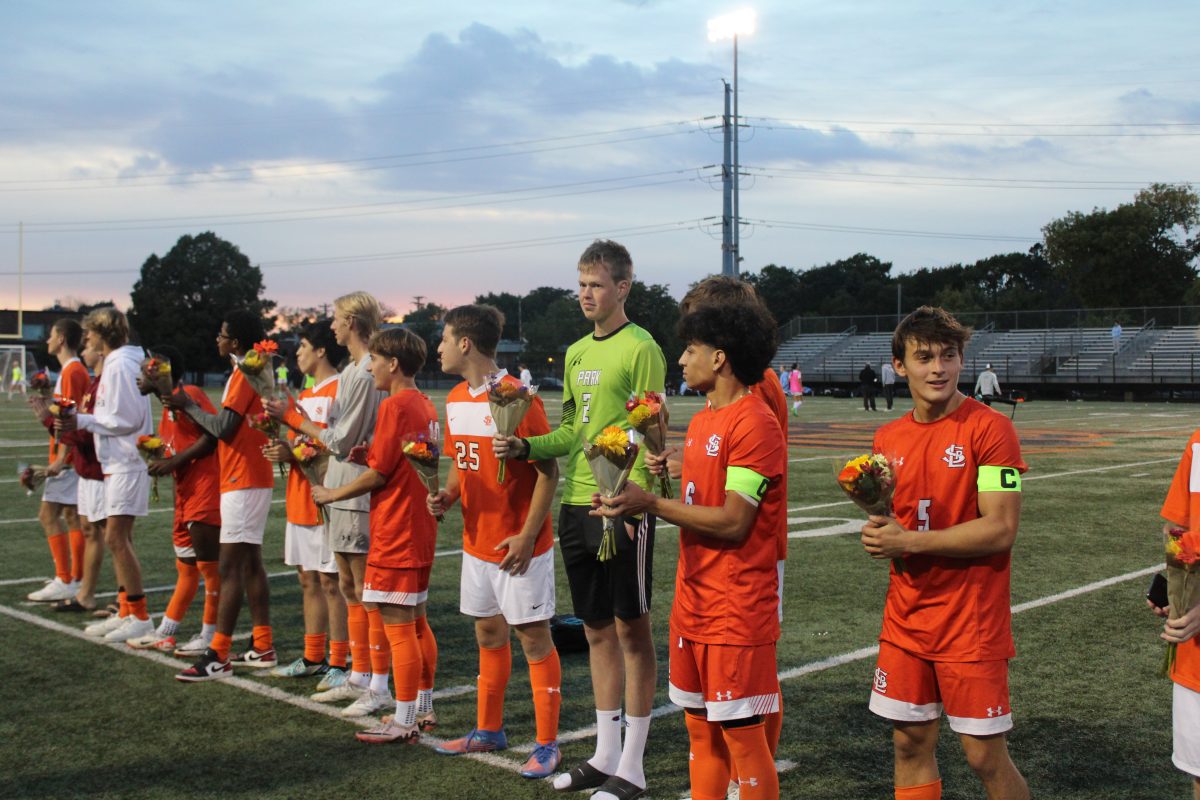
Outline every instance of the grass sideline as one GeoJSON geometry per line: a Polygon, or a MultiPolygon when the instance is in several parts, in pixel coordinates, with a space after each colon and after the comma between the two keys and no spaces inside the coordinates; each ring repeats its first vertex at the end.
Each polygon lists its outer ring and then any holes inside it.
{"type": "MultiPolygon", "coordinates": [[[[8,583],[50,574],[48,554],[36,522],[37,502],[16,485],[16,462],[40,460],[46,451],[44,435],[23,406],[0,402],[0,638],[3,642],[0,734],[11,744],[0,752],[5,797],[251,797],[344,796],[387,793],[407,798],[560,796],[545,784],[526,782],[511,772],[524,755],[502,752],[486,760],[449,759],[426,748],[371,747],[354,742],[352,725],[303,707],[312,681],[284,681],[239,673],[255,691],[228,684],[188,686],[172,681],[170,666],[104,649],[54,627],[81,623],[22,602],[37,583],[8,583]]],[[[1018,656],[1012,663],[1013,755],[1036,796],[1056,798],[1155,798],[1186,795],[1187,779],[1170,764],[1170,685],[1156,675],[1162,653],[1156,620],[1144,610],[1145,570],[1159,562],[1158,509],[1186,438],[1200,422],[1200,408],[1191,405],[1028,403],[1015,411],[1030,472],[1025,486],[1023,523],[1014,554],[1013,598],[1018,656]]],[[[789,505],[793,533],[785,582],[785,621],[778,652],[786,712],[779,758],[796,765],[780,778],[785,798],[890,798],[890,728],[866,710],[875,643],[886,582],[885,569],[864,556],[850,528],[861,517],[832,482],[837,459],[867,450],[874,427],[897,414],[867,414],[855,400],[808,399],[791,431],[789,505]]],[[[442,737],[458,736],[474,723],[475,650],[470,622],[457,613],[459,516],[455,510],[440,528],[429,619],[439,641],[438,687],[460,692],[437,700],[442,737]]],[[[653,612],[660,663],[658,712],[648,743],[647,772],[654,798],[679,798],[687,793],[686,732],[666,697],[666,629],[677,549],[675,529],[663,525],[657,536],[653,612]]],[[[566,764],[590,756],[592,714],[586,658],[564,655],[562,731],[566,764]]],[[[170,544],[169,482],[162,483],[163,503],[134,530],[149,587],[174,583],[170,544]]],[[[300,593],[293,578],[272,579],[272,617],[281,658],[297,656],[301,644],[300,593]]],[[[515,751],[532,740],[533,723],[525,668],[517,646],[505,725],[515,751]]],[[[944,729],[940,755],[947,799],[981,796],[952,735],[944,729]]],[[[266,538],[267,571],[282,572],[282,506],[275,506],[266,538]]],[[[675,426],[681,430],[701,401],[692,397],[672,402],[675,426]]],[[[559,610],[570,612],[569,596],[559,568],[559,610]]],[[[151,611],[162,612],[169,594],[151,594],[151,611]]],[[[552,420],[560,411],[556,395],[546,397],[552,420]]],[[[111,568],[106,564],[102,586],[112,588],[111,568]]],[[[197,606],[183,628],[192,633],[197,606]]]]}

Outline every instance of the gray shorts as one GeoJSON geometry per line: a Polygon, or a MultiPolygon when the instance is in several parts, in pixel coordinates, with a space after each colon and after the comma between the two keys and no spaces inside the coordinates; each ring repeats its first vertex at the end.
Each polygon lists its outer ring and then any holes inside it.
{"type": "Polygon", "coordinates": [[[356,511],[327,507],[328,523],[325,527],[328,547],[333,553],[367,554],[369,549],[369,512],[356,511]]]}

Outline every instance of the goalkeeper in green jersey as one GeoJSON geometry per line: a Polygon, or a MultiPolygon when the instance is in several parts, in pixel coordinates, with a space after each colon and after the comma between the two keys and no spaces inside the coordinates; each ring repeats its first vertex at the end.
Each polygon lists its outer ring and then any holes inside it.
{"type": "MultiPolygon", "coordinates": [[[[597,719],[597,742],[594,757],[555,779],[555,789],[574,791],[599,787],[594,800],[625,800],[644,794],[646,786],[642,760],[656,683],[656,665],[649,616],[655,520],[648,515],[618,525],[616,555],[606,562],[596,559],[602,536],[602,520],[589,514],[593,494],[599,490],[583,453],[583,445],[611,424],[628,429],[626,401],[647,390],[664,393],[665,361],[662,350],[647,331],[628,320],[624,308],[633,280],[633,265],[627,249],[614,241],[597,240],[584,251],[578,263],[578,298],[584,316],[594,323],[594,332],[578,340],[566,352],[561,426],[548,434],[525,439],[496,437],[493,444],[497,457],[539,460],[566,457],[565,483],[558,525],[562,554],[576,616],[583,620],[590,649],[590,664],[597,719]],[[621,695],[625,701],[625,742],[621,742],[621,695]]],[[[651,477],[640,456],[629,480],[649,490],[651,477]]]]}

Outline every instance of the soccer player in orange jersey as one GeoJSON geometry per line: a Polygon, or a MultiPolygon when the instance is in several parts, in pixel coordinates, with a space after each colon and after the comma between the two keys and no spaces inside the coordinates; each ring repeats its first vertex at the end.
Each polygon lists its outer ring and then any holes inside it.
{"type": "MultiPolygon", "coordinates": [[[[488,403],[488,381],[500,381],[518,388],[523,382],[498,368],[493,357],[505,322],[502,314],[490,305],[472,305],[455,308],[445,315],[443,337],[438,349],[443,372],[465,378],[447,395],[445,449],[454,462],[446,487],[426,499],[430,513],[438,516],[461,499],[464,547],[460,595],[460,612],[475,618],[475,632],[479,650],[479,667],[476,726],[466,735],[436,749],[449,755],[504,749],[508,743],[503,727],[504,698],[512,666],[509,627],[515,628],[529,666],[537,730],[537,746],[520,773],[526,778],[543,778],[554,772],[561,760],[557,743],[561,674],[559,658],[551,637],[549,620],[555,613],[555,575],[550,505],[557,487],[558,470],[556,460],[508,462],[504,483],[498,482],[499,461],[490,446],[497,430],[488,403]]],[[[541,399],[535,395],[515,434],[523,438],[551,431],[541,399]]]]}
{"type": "MultiPolygon", "coordinates": [[[[159,426],[159,435],[171,456],[147,466],[151,476],[174,476],[175,513],[172,537],[176,558],[177,580],[172,597],[156,631],[128,642],[129,646],[139,649],[155,649],[186,657],[198,657],[208,646],[215,632],[220,591],[219,560],[220,509],[219,464],[216,439],[184,415],[164,406],[159,426]],[[179,627],[199,588],[201,575],[204,581],[205,597],[200,633],[180,647],[175,646],[179,627]]],[[[169,359],[174,391],[182,391],[205,412],[215,414],[215,407],[201,388],[182,383],[184,366],[182,354],[173,346],[154,347],[151,351],[169,359]]],[[[138,379],[139,388],[144,394],[158,393],[143,372],[138,379]]]]}
{"type": "Polygon", "coordinates": [[[895,460],[894,516],[871,516],[861,532],[866,553],[877,559],[903,559],[903,570],[891,569],[870,709],[893,722],[895,797],[907,800],[934,800],[942,795],[936,755],[939,722],[943,709],[964,750],[968,762],[993,800],[1029,798],[1027,785],[1008,755],[1006,732],[1013,727],[1008,687],[1008,660],[1015,654],[1010,621],[1010,556],[1018,530],[1021,506],[1021,473],[1027,470],[1011,420],[959,392],[958,386],[969,330],[943,309],[924,306],[909,314],[896,328],[891,345],[896,373],[907,378],[914,402],[914,411],[876,431],[873,450],[895,460]]]}
{"type": "MultiPolygon", "coordinates": [[[[296,567],[303,597],[304,654],[289,664],[280,664],[270,673],[276,677],[305,677],[337,671],[344,673],[334,679],[344,679],[349,648],[346,603],[339,587],[338,567],[317,507],[312,498],[310,482],[292,454],[299,433],[289,432],[289,442],[273,441],[264,452],[270,461],[291,464],[286,493],[287,524],[285,529],[284,562],[296,567]],[[324,654],[328,642],[329,658],[324,654]]],[[[304,375],[314,377],[314,385],[300,392],[297,403],[311,423],[321,429],[326,429],[338,387],[338,367],[348,356],[348,349],[338,344],[328,324],[318,321],[302,330],[296,354],[297,365],[304,375]]]]}
{"type": "MultiPolygon", "coordinates": [[[[720,800],[726,796],[730,775],[736,773],[742,799],[779,798],[778,779],[763,717],[780,709],[775,647],[779,636],[776,545],[787,504],[781,490],[787,455],[773,412],[750,388],[762,380],[775,351],[775,321],[759,302],[727,302],[700,306],[679,320],[679,334],[687,347],[679,360],[688,387],[706,394],[707,405],[691,419],[684,444],[681,500],[664,500],[630,483],[617,498],[592,498],[596,515],[615,516],[647,512],[680,526],[680,551],[670,623],[669,695],[684,710],[690,743],[691,796],[697,800],[720,800]]],[[[636,787],[618,786],[621,798],[638,797],[636,787]]],[[[665,456],[647,458],[655,471],[665,466],[665,456]]]]}
{"type": "MultiPolygon", "coordinates": [[[[72,600],[78,591],[83,567],[85,538],[77,511],[78,476],[71,466],[67,447],[52,438],[42,500],[38,516],[48,541],[54,565],[55,575],[47,585],[29,594],[28,599],[35,602],[56,602],[72,600]]],[[[68,399],[78,407],[90,383],[89,373],[78,357],[83,335],[82,327],[75,319],[65,318],[54,322],[47,339],[47,351],[58,360],[61,368],[53,393],[56,399],[68,399]]]]}
{"type": "MultiPolygon", "coordinates": [[[[426,343],[414,333],[401,327],[379,331],[369,340],[370,370],[376,388],[389,394],[381,403],[365,471],[350,483],[334,488],[313,486],[313,500],[323,505],[370,493],[370,541],[362,594],[363,605],[379,611],[390,651],[395,688],[395,716],[384,717],[382,725],[357,733],[358,740],[375,743],[394,742],[415,743],[421,734],[417,719],[419,683],[422,677],[423,657],[417,631],[418,620],[424,620],[438,523],[425,507],[426,489],[402,450],[404,441],[421,434],[428,435],[438,416],[429,398],[418,390],[413,378],[426,361],[426,343]]],[[[373,685],[370,694],[379,694],[373,685]]],[[[427,442],[436,449],[436,441],[427,442]]]]}
{"type": "MultiPolygon", "coordinates": [[[[1200,800],[1200,635],[1200,604],[1182,611],[1179,617],[1169,618],[1169,608],[1160,608],[1151,604],[1151,608],[1165,620],[1162,638],[1176,646],[1175,660],[1170,673],[1173,683],[1173,762],[1181,770],[1192,776],[1194,797],[1200,800]]],[[[1161,516],[1165,519],[1164,534],[1172,528],[1183,528],[1192,532],[1200,529],[1200,429],[1192,434],[1181,458],[1161,511],[1161,516]]]]}
{"type": "MultiPolygon", "coordinates": [[[[193,665],[175,676],[182,682],[197,682],[230,677],[233,663],[254,668],[270,668],[277,664],[269,616],[269,588],[261,553],[274,482],[274,469],[261,452],[268,442],[266,435],[250,426],[248,418],[263,411],[261,400],[241,371],[234,367],[222,399],[222,407],[217,416],[206,412],[186,394],[178,392],[162,400],[167,407],[186,413],[194,422],[217,438],[220,469],[220,527],[219,571],[221,584],[216,631],[209,646],[193,665]],[[232,638],[245,593],[252,621],[252,641],[250,649],[230,660],[232,638]]],[[[227,312],[215,340],[220,356],[231,361],[242,356],[264,337],[261,315],[245,308],[227,312]]]]}

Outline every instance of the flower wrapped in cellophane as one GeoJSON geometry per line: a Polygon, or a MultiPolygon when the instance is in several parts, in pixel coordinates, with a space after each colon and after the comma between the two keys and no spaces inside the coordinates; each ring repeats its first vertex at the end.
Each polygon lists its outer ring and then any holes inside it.
{"type": "MultiPolygon", "coordinates": [[[[258,412],[248,416],[246,420],[252,429],[262,432],[271,442],[279,439],[281,430],[279,421],[275,419],[265,412],[258,412]]],[[[282,463],[277,466],[281,477],[287,477],[282,463]]]]}
{"type": "MultiPolygon", "coordinates": [[[[530,387],[518,382],[504,380],[498,376],[490,376],[486,385],[490,412],[499,435],[506,437],[513,435],[529,410],[537,390],[536,386],[530,387]]],[[[498,469],[497,481],[502,484],[506,475],[506,460],[501,458],[498,469]]]]}
{"type": "MultiPolygon", "coordinates": [[[[298,467],[312,486],[322,486],[330,454],[326,446],[319,440],[303,435],[299,435],[292,442],[291,453],[298,467]]],[[[326,512],[324,506],[318,504],[317,509],[322,523],[327,521],[326,512]]]]}
{"type": "MultiPolygon", "coordinates": [[[[885,455],[878,453],[870,453],[852,458],[842,467],[837,477],[838,484],[852,501],[869,515],[886,516],[890,514],[892,499],[896,484],[895,470],[896,464],[885,455]]],[[[904,573],[904,563],[902,558],[895,558],[891,560],[897,573],[904,573]]]]}
{"type": "MultiPolygon", "coordinates": [[[[1164,535],[1167,584],[1167,593],[1169,604],[1169,619],[1180,618],[1200,602],[1200,531],[1190,531],[1179,528],[1170,528],[1164,535]]],[[[1169,642],[1163,668],[1164,675],[1169,675],[1175,663],[1177,645],[1169,642]]]]}
{"type": "MultiPolygon", "coordinates": [[[[137,447],[139,454],[148,465],[167,459],[171,456],[169,447],[160,437],[152,435],[140,435],[137,441],[137,447]]],[[[156,503],[159,499],[158,476],[153,476],[152,483],[152,498],[156,503]]]]}
{"type": "Polygon", "coordinates": [[[30,377],[29,386],[30,390],[43,397],[52,397],[54,390],[54,383],[50,378],[47,370],[39,370],[30,377]]]}
{"type": "Polygon", "coordinates": [[[174,387],[170,358],[151,352],[141,363],[142,374],[155,393],[161,397],[165,397],[172,394],[174,387]]]}
{"type": "MultiPolygon", "coordinates": [[[[658,392],[646,391],[639,397],[632,394],[626,405],[629,425],[640,434],[648,451],[658,456],[665,450],[667,437],[669,414],[665,400],[658,392]]],[[[666,466],[658,476],[659,486],[659,493],[663,498],[670,499],[674,496],[671,481],[666,466]]]]}
{"type": "Polygon", "coordinates": [[[242,358],[236,360],[237,368],[242,372],[253,389],[260,397],[267,398],[275,397],[276,391],[276,384],[273,363],[279,356],[277,343],[270,340],[262,340],[254,345],[242,358]]]}
{"type": "MultiPolygon", "coordinates": [[[[440,448],[438,443],[441,439],[440,424],[436,421],[431,421],[427,431],[402,436],[402,452],[414,469],[429,494],[436,494],[439,490],[439,470],[440,448]]],[[[438,514],[437,519],[439,523],[443,520],[443,515],[438,514]]]]}
{"type": "MultiPolygon", "coordinates": [[[[638,456],[639,448],[632,431],[626,431],[616,426],[607,426],[590,442],[584,441],[583,452],[602,496],[610,498],[620,494],[628,480],[638,456]]],[[[596,558],[604,563],[616,554],[615,524],[612,518],[604,516],[602,540],[596,558]]]]}
{"type": "MultiPolygon", "coordinates": [[[[77,404],[71,398],[60,397],[48,406],[47,410],[53,419],[58,420],[64,420],[76,414],[77,410],[77,404]]],[[[58,438],[57,434],[52,432],[51,437],[56,447],[58,443],[58,438]]]]}
{"type": "Polygon", "coordinates": [[[18,481],[20,486],[26,490],[26,496],[32,495],[39,485],[45,481],[47,477],[47,470],[45,466],[31,465],[18,462],[17,467],[18,481]]]}

